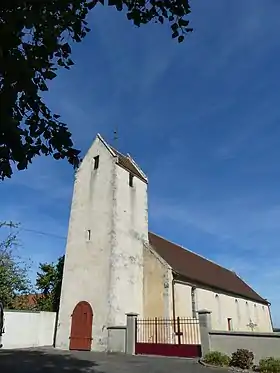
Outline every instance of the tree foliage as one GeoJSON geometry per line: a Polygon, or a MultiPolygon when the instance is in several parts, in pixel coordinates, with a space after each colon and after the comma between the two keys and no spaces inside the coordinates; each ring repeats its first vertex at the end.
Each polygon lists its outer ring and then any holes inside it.
{"type": "Polygon", "coordinates": [[[57,312],[59,308],[61,289],[63,273],[64,259],[64,255],[58,259],[57,263],[41,263],[39,271],[37,274],[36,286],[40,292],[39,296],[36,297],[37,308],[38,310],[47,311],[57,312]]]}
{"type": "Polygon", "coordinates": [[[0,225],[1,231],[8,227],[9,232],[4,239],[0,243],[0,301],[3,302],[5,308],[18,308],[23,309],[27,307],[24,300],[24,297],[19,296],[26,294],[30,291],[31,287],[30,281],[28,275],[28,266],[15,255],[15,251],[18,245],[18,225],[12,223],[2,222],[0,225]]]}
{"type": "MultiPolygon", "coordinates": [[[[86,21],[88,12],[99,3],[106,5],[103,0],[2,0],[0,6],[0,156],[0,176],[2,180],[12,175],[14,163],[19,170],[25,169],[36,155],[51,155],[56,160],[65,158],[76,168],[80,161],[79,155],[80,151],[75,149],[67,125],[60,120],[60,116],[49,109],[42,98],[41,93],[48,90],[48,81],[56,78],[59,67],[69,69],[74,63],[71,59],[71,45],[82,40],[90,30],[86,21]]],[[[109,0],[108,5],[125,12],[128,19],[138,26],[155,21],[161,24],[169,22],[172,32],[172,37],[180,42],[184,41],[184,36],[190,31],[189,22],[186,17],[190,12],[189,0],[109,0]]]]}

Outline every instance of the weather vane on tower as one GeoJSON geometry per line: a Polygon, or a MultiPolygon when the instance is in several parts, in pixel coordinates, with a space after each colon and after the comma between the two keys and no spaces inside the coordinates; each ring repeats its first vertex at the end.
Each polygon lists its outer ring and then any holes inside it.
{"type": "Polygon", "coordinates": [[[118,138],[118,132],[117,127],[114,131],[114,136],[113,141],[115,146],[116,146],[118,138]]]}

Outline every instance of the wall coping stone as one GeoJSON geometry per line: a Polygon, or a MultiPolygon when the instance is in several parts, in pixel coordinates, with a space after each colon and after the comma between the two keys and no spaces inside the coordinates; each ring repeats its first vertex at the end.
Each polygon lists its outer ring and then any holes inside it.
{"type": "Polygon", "coordinates": [[[255,337],[263,337],[280,338],[280,333],[272,332],[255,332],[237,331],[225,331],[213,330],[209,330],[209,334],[214,335],[223,335],[236,336],[255,337]]]}

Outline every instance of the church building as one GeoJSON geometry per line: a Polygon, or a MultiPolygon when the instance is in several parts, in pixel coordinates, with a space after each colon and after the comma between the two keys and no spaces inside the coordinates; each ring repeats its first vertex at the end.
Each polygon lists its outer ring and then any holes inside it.
{"type": "Polygon", "coordinates": [[[212,328],[218,330],[273,332],[269,303],[233,272],[149,231],[148,226],[148,178],[130,155],[124,155],[106,143],[98,134],[76,173],[69,224],[61,297],[56,339],[56,347],[64,349],[75,349],[75,336],[83,332],[72,324],[72,314],[79,311],[79,319],[88,318],[90,326],[88,337],[90,341],[90,349],[97,351],[106,351],[108,334],[107,327],[125,325],[127,313],[136,313],[142,318],[163,318],[174,319],[178,317],[197,318],[197,310],[207,309],[212,312],[212,328]]]}

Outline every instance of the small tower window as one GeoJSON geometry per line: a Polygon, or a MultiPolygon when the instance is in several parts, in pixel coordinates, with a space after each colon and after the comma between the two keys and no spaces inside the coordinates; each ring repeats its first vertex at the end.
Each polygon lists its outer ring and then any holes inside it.
{"type": "Polygon", "coordinates": [[[94,170],[98,169],[99,165],[99,156],[100,155],[94,157],[94,170]]]}
{"type": "Polygon", "coordinates": [[[130,172],[129,174],[129,186],[132,187],[133,187],[133,178],[134,178],[132,174],[130,172]]]}
{"type": "Polygon", "coordinates": [[[232,331],[233,329],[232,322],[232,318],[228,318],[227,320],[228,326],[228,331],[232,331]]]}
{"type": "Polygon", "coordinates": [[[87,230],[87,240],[90,241],[91,239],[91,230],[87,230]]]}

